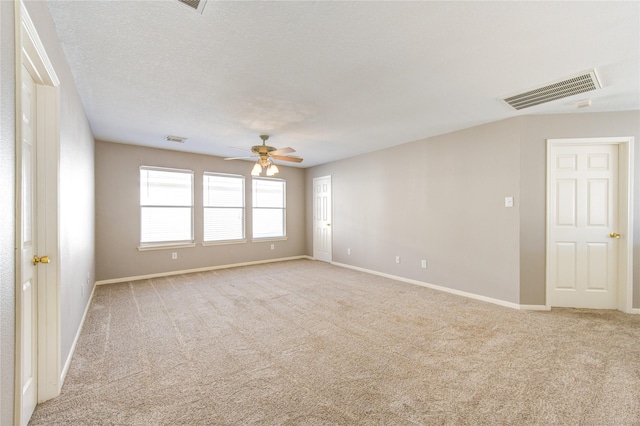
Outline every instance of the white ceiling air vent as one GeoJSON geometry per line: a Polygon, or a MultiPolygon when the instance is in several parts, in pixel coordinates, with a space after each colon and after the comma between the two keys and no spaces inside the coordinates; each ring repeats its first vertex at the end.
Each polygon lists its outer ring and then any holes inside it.
{"type": "Polygon", "coordinates": [[[602,87],[594,69],[587,72],[572,76],[563,80],[548,84],[544,86],[533,89],[504,98],[503,100],[516,110],[522,109],[578,94],[598,89],[602,87]]]}
{"type": "Polygon", "coordinates": [[[184,143],[185,142],[187,138],[183,137],[173,136],[169,135],[165,137],[166,140],[170,142],[180,143],[184,143]]]}
{"type": "Polygon", "coordinates": [[[203,10],[207,0],[177,0],[180,2],[191,8],[201,14],[203,13],[203,10]]]}

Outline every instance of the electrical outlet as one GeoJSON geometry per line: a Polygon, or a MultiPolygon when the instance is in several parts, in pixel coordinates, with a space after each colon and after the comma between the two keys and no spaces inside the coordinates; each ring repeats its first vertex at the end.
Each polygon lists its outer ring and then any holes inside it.
{"type": "Polygon", "coordinates": [[[400,262],[400,256],[396,256],[395,259],[395,263],[399,264],[400,262]]]}
{"type": "Polygon", "coordinates": [[[421,268],[427,269],[425,268],[429,267],[427,265],[427,260],[424,260],[424,258],[421,262],[421,268]]]}
{"type": "Polygon", "coordinates": [[[351,249],[349,248],[347,248],[347,254],[350,255],[351,255],[351,249]]]}
{"type": "Polygon", "coordinates": [[[171,257],[172,255],[172,260],[176,260],[178,257],[178,256],[177,252],[172,252],[171,257]]]}
{"type": "Polygon", "coordinates": [[[272,249],[270,250],[274,250],[275,248],[275,244],[271,244],[270,248],[272,249]]]}

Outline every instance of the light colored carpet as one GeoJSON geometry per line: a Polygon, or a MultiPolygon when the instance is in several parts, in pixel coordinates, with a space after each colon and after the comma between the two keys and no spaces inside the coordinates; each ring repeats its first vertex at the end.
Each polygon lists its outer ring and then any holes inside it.
{"type": "Polygon", "coordinates": [[[300,260],[102,286],[97,288],[61,396],[37,407],[31,425],[523,425],[640,425],[640,317],[611,311],[556,309],[550,312],[517,311],[314,261],[300,260]]]}

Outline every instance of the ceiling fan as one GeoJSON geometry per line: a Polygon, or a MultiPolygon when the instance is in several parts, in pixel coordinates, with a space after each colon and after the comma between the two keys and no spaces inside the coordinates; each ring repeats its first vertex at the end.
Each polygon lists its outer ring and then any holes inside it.
{"type": "Polygon", "coordinates": [[[266,141],[269,139],[269,135],[259,135],[262,140],[262,145],[257,145],[250,148],[253,155],[249,156],[224,158],[227,160],[231,160],[251,158],[258,158],[258,159],[252,170],[251,174],[255,176],[259,175],[263,169],[266,169],[266,176],[272,176],[279,172],[277,166],[273,160],[293,162],[299,163],[303,161],[302,158],[283,155],[295,152],[295,149],[289,147],[278,149],[274,147],[266,145],[266,141]]]}

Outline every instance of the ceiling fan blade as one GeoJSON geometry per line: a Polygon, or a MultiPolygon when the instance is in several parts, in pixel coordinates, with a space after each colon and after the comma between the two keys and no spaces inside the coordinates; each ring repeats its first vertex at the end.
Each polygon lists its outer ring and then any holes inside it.
{"type": "Polygon", "coordinates": [[[224,160],[231,160],[246,159],[258,157],[258,156],[253,155],[251,156],[234,157],[224,158],[224,160]]]}
{"type": "Polygon", "coordinates": [[[273,156],[274,155],[279,155],[291,153],[295,152],[296,151],[292,148],[288,147],[287,148],[283,148],[272,151],[269,153],[273,156]]]}
{"type": "Polygon", "coordinates": [[[289,162],[294,162],[299,163],[303,161],[303,159],[298,157],[283,156],[277,155],[272,155],[271,157],[277,160],[289,162]]]}

